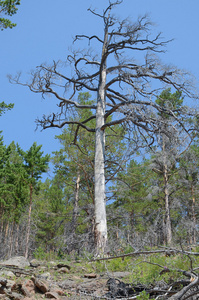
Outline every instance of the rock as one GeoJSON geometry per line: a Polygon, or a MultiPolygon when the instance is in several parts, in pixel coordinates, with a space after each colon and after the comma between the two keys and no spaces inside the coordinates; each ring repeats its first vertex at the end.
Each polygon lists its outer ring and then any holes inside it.
{"type": "Polygon", "coordinates": [[[47,267],[43,265],[43,267],[41,264],[39,267],[38,265],[37,271],[42,272],[46,271],[47,269],[47,267]]]}
{"type": "Polygon", "coordinates": [[[79,283],[77,286],[77,290],[83,292],[89,292],[89,293],[94,291],[100,288],[101,288],[102,284],[100,281],[96,280],[88,280],[90,281],[79,283]]]}
{"type": "Polygon", "coordinates": [[[21,268],[29,267],[30,265],[29,261],[24,257],[22,256],[17,256],[12,258],[11,258],[5,261],[0,261],[0,264],[11,266],[15,266],[21,268]]]}
{"type": "Polygon", "coordinates": [[[65,267],[63,267],[59,269],[58,272],[61,273],[69,273],[69,269],[65,267]]]}
{"type": "Polygon", "coordinates": [[[36,287],[43,293],[45,293],[49,291],[49,287],[48,283],[43,280],[38,279],[36,278],[32,278],[33,281],[36,287]]]}
{"type": "Polygon", "coordinates": [[[35,293],[35,286],[33,281],[31,280],[27,280],[24,282],[23,283],[21,287],[21,290],[24,296],[29,297],[35,293]]]}
{"type": "Polygon", "coordinates": [[[84,274],[85,279],[86,278],[91,278],[89,279],[93,278],[96,278],[98,276],[96,274],[92,273],[88,274],[84,274]]]}
{"type": "Polygon", "coordinates": [[[24,296],[15,292],[13,292],[9,294],[9,298],[15,300],[20,300],[24,299],[24,296]]]}
{"type": "Polygon", "coordinates": [[[45,272],[45,273],[39,275],[38,277],[42,279],[50,279],[51,275],[49,272],[45,272]]]}
{"type": "Polygon", "coordinates": [[[8,281],[4,278],[0,278],[0,283],[2,286],[6,286],[7,282],[8,281]]]}
{"type": "Polygon", "coordinates": [[[15,281],[8,280],[0,278],[0,285],[1,283],[0,290],[0,294],[6,294],[15,288],[16,288],[16,284],[15,281]]]}
{"type": "Polygon", "coordinates": [[[60,296],[64,296],[65,294],[66,293],[62,290],[58,288],[57,289],[53,289],[52,292],[54,292],[58,294],[60,296]]]}
{"type": "Polygon", "coordinates": [[[14,290],[16,287],[16,282],[12,280],[7,280],[7,282],[6,287],[11,290],[14,290]]]}
{"type": "Polygon", "coordinates": [[[3,271],[0,271],[0,276],[6,276],[8,278],[15,278],[15,274],[13,272],[5,270],[1,270],[3,271]]]}
{"type": "Polygon", "coordinates": [[[45,293],[45,297],[48,298],[60,299],[59,295],[55,292],[50,292],[52,291],[45,293]]]}
{"type": "Polygon", "coordinates": [[[57,264],[58,269],[59,268],[63,268],[64,267],[68,269],[69,270],[72,268],[68,265],[63,263],[61,263],[57,264]]]}
{"type": "Polygon", "coordinates": [[[50,286],[50,290],[48,291],[53,292],[54,292],[58,294],[60,296],[65,296],[66,292],[60,288],[57,284],[58,283],[51,283],[50,286]]]}
{"type": "Polygon", "coordinates": [[[6,294],[6,289],[7,291],[6,286],[1,286],[0,289],[0,293],[1,295],[4,294],[2,295],[6,294]]]}
{"type": "Polygon", "coordinates": [[[21,288],[21,292],[22,292],[24,296],[30,298],[31,296],[31,295],[27,288],[23,286],[21,288]]]}
{"type": "Polygon", "coordinates": [[[63,281],[58,284],[60,288],[65,289],[69,289],[78,287],[77,286],[77,284],[72,280],[65,280],[63,281]]]}
{"type": "Polygon", "coordinates": [[[36,259],[32,259],[30,262],[30,266],[36,268],[40,266],[41,264],[42,266],[42,262],[36,259]]]}

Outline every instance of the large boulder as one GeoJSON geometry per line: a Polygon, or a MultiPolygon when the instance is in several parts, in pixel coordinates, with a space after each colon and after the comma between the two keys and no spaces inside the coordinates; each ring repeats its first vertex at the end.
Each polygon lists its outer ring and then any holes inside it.
{"type": "Polygon", "coordinates": [[[21,256],[15,256],[17,257],[13,257],[5,261],[0,261],[0,265],[2,265],[13,266],[21,268],[29,267],[30,265],[30,263],[25,257],[21,256]]]}

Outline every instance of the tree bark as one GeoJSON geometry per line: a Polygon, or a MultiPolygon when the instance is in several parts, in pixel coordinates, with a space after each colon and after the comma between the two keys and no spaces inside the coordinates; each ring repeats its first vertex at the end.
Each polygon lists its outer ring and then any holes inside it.
{"type": "Polygon", "coordinates": [[[168,174],[167,165],[165,162],[164,167],[164,174],[163,172],[164,180],[164,186],[165,204],[165,233],[166,243],[169,244],[171,243],[172,239],[171,221],[170,216],[170,208],[169,197],[168,180],[168,174]]]}
{"type": "Polygon", "coordinates": [[[25,258],[28,258],[29,245],[30,233],[30,226],[31,220],[32,204],[32,199],[33,187],[31,183],[30,186],[30,201],[29,206],[28,217],[27,230],[26,235],[25,250],[25,258]]]}
{"type": "Polygon", "coordinates": [[[105,122],[104,115],[105,117],[105,109],[106,101],[105,96],[106,74],[106,58],[107,46],[108,32],[108,28],[109,27],[105,26],[105,31],[104,42],[102,51],[102,55],[100,71],[100,75],[98,89],[97,99],[96,120],[95,143],[95,234],[96,254],[98,255],[103,254],[106,246],[107,240],[107,231],[106,208],[106,202],[105,179],[105,131],[101,129],[105,122]]]}
{"type": "Polygon", "coordinates": [[[13,239],[13,234],[15,223],[15,221],[13,221],[10,227],[10,231],[9,244],[9,252],[8,257],[12,257],[13,247],[14,242],[13,239]]]}
{"type": "Polygon", "coordinates": [[[15,254],[16,256],[19,252],[19,223],[17,223],[16,226],[16,234],[15,249],[15,254]]]}
{"type": "Polygon", "coordinates": [[[165,209],[165,221],[164,232],[165,240],[166,244],[170,244],[172,240],[172,234],[171,225],[170,212],[169,193],[169,182],[168,165],[168,161],[167,163],[168,158],[168,154],[167,154],[169,150],[167,147],[166,138],[164,134],[163,135],[162,137],[163,141],[162,147],[163,157],[163,173],[164,187],[164,191],[165,209]]]}
{"type": "Polygon", "coordinates": [[[195,201],[194,188],[192,184],[191,188],[192,200],[192,217],[193,225],[192,236],[192,240],[193,244],[196,244],[196,218],[195,205],[195,201]]]}
{"type": "Polygon", "coordinates": [[[80,173],[78,169],[77,174],[76,182],[75,195],[74,207],[73,211],[72,224],[72,228],[71,230],[74,237],[75,237],[75,232],[77,224],[77,212],[79,199],[79,195],[80,179],[80,173]]]}

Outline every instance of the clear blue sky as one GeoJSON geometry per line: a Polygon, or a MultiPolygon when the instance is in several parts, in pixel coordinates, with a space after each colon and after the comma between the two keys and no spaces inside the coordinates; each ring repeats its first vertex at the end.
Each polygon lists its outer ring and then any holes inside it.
{"type": "MultiPolygon", "coordinates": [[[[52,98],[43,100],[40,94],[34,94],[24,87],[10,84],[6,76],[8,74],[14,75],[20,70],[23,74],[23,78],[28,81],[28,73],[41,63],[59,59],[63,60],[67,57],[68,49],[72,43],[72,37],[78,34],[97,34],[103,35],[103,25],[100,20],[87,11],[88,7],[98,8],[100,12],[103,8],[107,6],[108,0],[35,0],[22,0],[17,14],[11,20],[17,23],[17,28],[9,29],[0,32],[0,101],[16,103],[14,109],[0,118],[0,130],[3,130],[4,141],[6,145],[14,141],[19,143],[23,150],[28,150],[34,141],[43,145],[43,150],[45,154],[59,149],[59,144],[53,137],[61,133],[60,129],[50,129],[40,132],[40,130],[35,131],[35,119],[51,112],[56,108],[56,100],[52,98]]],[[[114,12],[122,18],[130,17],[135,20],[141,15],[149,13],[153,22],[156,23],[155,31],[161,31],[166,39],[176,39],[166,47],[168,51],[165,55],[164,61],[180,68],[186,69],[199,78],[199,20],[198,16],[199,8],[199,0],[124,0],[123,4],[114,12]]]]}

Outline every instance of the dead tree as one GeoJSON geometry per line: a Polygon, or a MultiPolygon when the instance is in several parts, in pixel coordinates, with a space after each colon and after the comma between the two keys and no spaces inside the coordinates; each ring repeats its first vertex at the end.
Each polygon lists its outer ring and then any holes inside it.
{"type": "MultiPolygon", "coordinates": [[[[44,115],[42,119],[36,120],[43,129],[54,127],[61,128],[67,124],[77,124],[75,140],[80,127],[95,134],[95,233],[97,253],[103,253],[107,242],[106,200],[104,163],[105,159],[105,128],[119,124],[131,124],[144,141],[145,137],[142,132],[146,132],[149,138],[145,141],[149,143],[154,140],[153,133],[160,127],[155,117],[154,111],[167,113],[173,115],[172,109],[165,109],[156,104],[154,100],[166,86],[170,86],[188,96],[192,96],[191,88],[193,82],[189,75],[173,67],[162,65],[155,55],[162,52],[169,41],[163,41],[160,34],[152,36],[152,25],[147,16],[143,16],[133,23],[127,19],[120,21],[112,14],[112,10],[123,2],[122,0],[109,1],[109,5],[101,14],[90,8],[89,12],[101,19],[104,26],[104,36],[92,35],[76,35],[74,42],[78,42],[83,39],[88,40],[88,51],[74,51],[68,56],[65,64],[59,61],[50,65],[42,64],[33,72],[31,80],[27,83],[22,83],[19,76],[12,78],[12,82],[19,83],[30,88],[31,92],[41,93],[43,97],[47,95],[52,95],[58,100],[60,111],[49,116],[44,115]],[[73,107],[80,109],[91,109],[93,114],[90,118],[83,120],[70,121],[70,112],[73,107]],[[96,103],[92,105],[83,105],[77,102],[78,93],[85,90],[95,94],[96,103]],[[138,53],[145,54],[141,64],[135,60],[138,53]],[[91,128],[86,124],[92,119],[96,120],[96,128],[91,128]],[[93,42],[95,51],[90,48],[93,42]],[[110,122],[109,116],[113,116],[110,122]],[[102,49],[100,54],[98,49],[102,49]]],[[[180,114],[176,115],[176,122],[180,123],[180,114]]]]}

